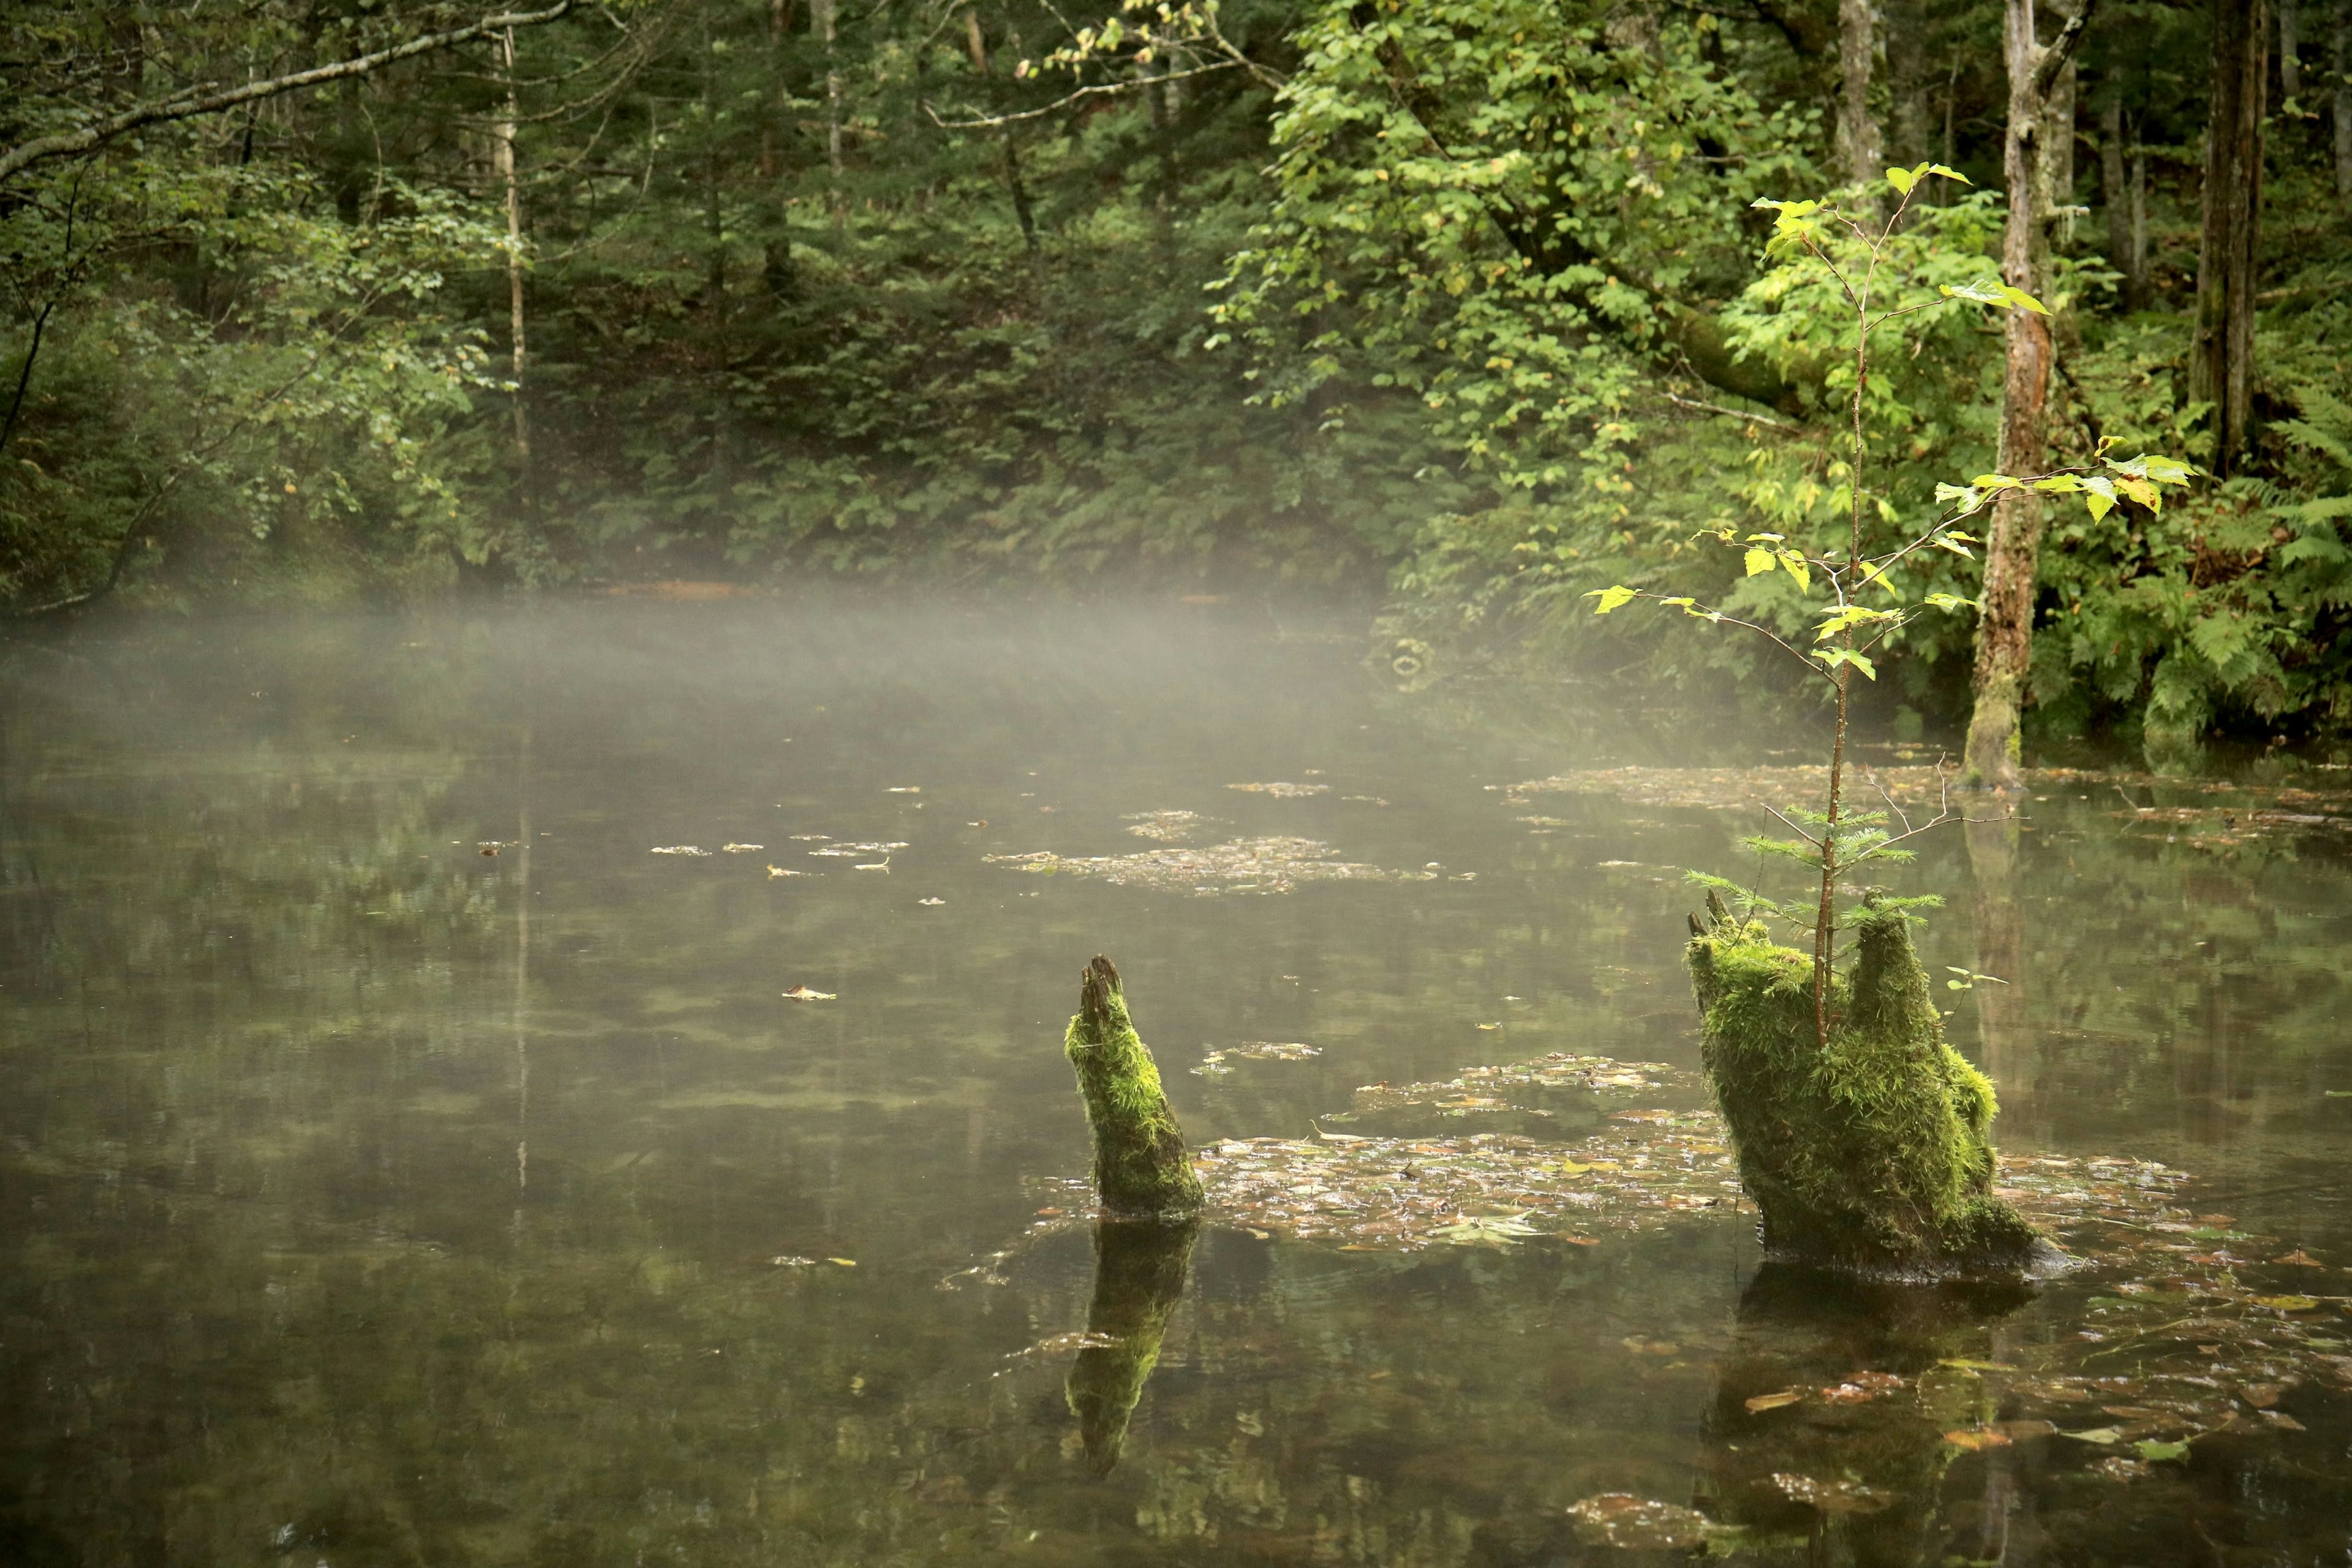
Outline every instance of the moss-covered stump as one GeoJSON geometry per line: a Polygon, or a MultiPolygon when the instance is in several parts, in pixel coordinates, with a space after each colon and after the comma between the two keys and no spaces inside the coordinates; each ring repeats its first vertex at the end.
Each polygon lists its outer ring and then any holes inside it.
{"type": "Polygon", "coordinates": [[[1991,1083],[1947,1045],[1928,978],[1916,958],[1905,917],[1868,898],[1858,923],[1859,954],[1849,973],[1833,978],[1828,1044],[1818,1039],[1810,956],[1769,942],[1761,923],[1738,921],[1711,896],[1712,922],[1695,925],[1685,954],[1704,1016],[1703,1058],[1733,1141],[1744,1188],[1761,1209],[1764,1245],[1775,1256],[1881,1274],[1922,1277],[2021,1272],[2059,1256],[2020,1214],[1990,1192],[1995,1162],[1987,1134],[1997,1108],[1991,1083]]]}
{"type": "Polygon", "coordinates": [[[1095,1342],[1080,1351],[1065,1384],[1067,1405],[1078,1423],[1085,1455],[1097,1474],[1107,1473],[1118,1463],[1133,1411],[1160,1354],[1167,1321],[1182,1296],[1198,1226],[1191,1221],[1123,1221],[1107,1218],[1098,1222],[1095,1240],[1097,1273],[1087,1332],[1095,1342]]]}
{"type": "Polygon", "coordinates": [[[1173,1218],[1196,1214],[1204,1205],[1204,1194],[1169,1104],[1154,1060],[1132,1026],[1123,1000],[1119,976],[1108,960],[1097,954],[1083,974],[1080,1010],[1071,1020],[1066,1037],[1066,1052],[1076,1074],[1092,1135],[1095,1186],[1105,1212],[1117,1216],[1173,1218]]]}

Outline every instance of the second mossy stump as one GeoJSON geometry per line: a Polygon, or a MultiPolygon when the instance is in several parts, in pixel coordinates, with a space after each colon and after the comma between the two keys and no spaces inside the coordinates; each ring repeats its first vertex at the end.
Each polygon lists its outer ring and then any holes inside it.
{"type": "Polygon", "coordinates": [[[1745,1192],[1759,1205],[1765,1246],[1775,1256],[1889,1276],[1930,1277],[2030,1271],[2061,1256],[2014,1208],[1990,1193],[1995,1160],[1988,1135],[1997,1108],[1992,1084],[1947,1044],[1928,978],[1915,955],[1906,916],[1868,897],[1857,923],[1858,953],[1850,973],[1834,976],[1828,1002],[1832,1023],[1825,1045],[1817,1029],[1811,956],[1770,942],[1761,923],[1738,921],[1711,895],[1712,922],[1695,925],[1685,955],[1704,1016],[1703,1058],[1732,1138],[1745,1192]]]}
{"type": "Polygon", "coordinates": [[[1095,1186],[1105,1212],[1120,1217],[1179,1218],[1198,1213],[1205,1204],[1204,1193],[1167,1099],[1154,1060],[1129,1020],[1118,972],[1107,958],[1097,955],[1083,974],[1079,1012],[1070,1020],[1065,1044],[1085,1105],[1092,1138],[1095,1186]]]}

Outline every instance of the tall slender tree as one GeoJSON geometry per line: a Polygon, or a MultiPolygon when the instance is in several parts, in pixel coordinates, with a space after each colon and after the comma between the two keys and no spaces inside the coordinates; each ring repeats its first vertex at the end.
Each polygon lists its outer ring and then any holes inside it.
{"type": "Polygon", "coordinates": [[[2265,0],[2214,0],[2212,85],[2206,147],[2196,319],[2189,376],[2189,397],[2212,405],[2210,461],[2216,473],[2226,474],[2238,465],[2250,434],[2252,397],[2253,333],[2263,174],[2268,29],[2265,0]]]}
{"type": "MultiPolygon", "coordinates": [[[[2034,588],[2042,524],[2042,500],[2032,489],[2011,489],[1999,499],[1985,557],[1982,605],[1976,637],[1972,713],[1965,749],[1969,777],[1989,787],[2012,789],[2020,785],[2019,726],[2030,666],[2034,588]]],[[[2051,209],[2042,169],[2051,90],[2074,56],[2096,0],[2084,0],[2047,47],[2037,43],[2034,0],[2005,0],[2004,56],[2010,87],[2003,165],[2008,202],[2001,265],[2004,281],[2038,298],[2049,291],[2051,209]]],[[[2004,393],[1998,463],[2003,474],[2036,474],[2047,464],[2047,397],[2056,346],[2047,313],[2014,309],[2006,312],[2004,393]]]]}

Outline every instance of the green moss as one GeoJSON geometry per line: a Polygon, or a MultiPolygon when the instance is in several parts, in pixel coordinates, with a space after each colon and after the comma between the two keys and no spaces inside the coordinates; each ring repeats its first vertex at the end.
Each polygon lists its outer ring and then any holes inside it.
{"type": "Polygon", "coordinates": [[[1069,1024],[1065,1050],[1076,1074],[1093,1140],[1095,1183],[1103,1208],[1112,1215],[1134,1216],[1191,1215],[1202,1209],[1205,1199],[1152,1058],[1129,1019],[1117,971],[1105,957],[1096,956],[1082,978],[1081,1007],[1069,1024]]]}
{"type": "Polygon", "coordinates": [[[1087,1323],[1088,1335],[1111,1342],[1091,1344],[1080,1351],[1066,1382],[1066,1398],[1079,1425],[1085,1453],[1097,1473],[1107,1473],[1118,1462],[1134,1408],[1158,1358],[1168,1319],[1181,1300],[1198,1226],[1193,1222],[1138,1222],[1104,1219],[1096,1228],[1096,1287],[1087,1323]]]}
{"type": "Polygon", "coordinates": [[[1764,1242],[1775,1254],[1875,1271],[1933,1274],[2025,1268],[2047,1245],[2017,1212],[1990,1193],[1994,1159],[1988,1134],[1997,1108],[1992,1084],[1944,1042],[1939,1014],[1900,912],[1880,910],[1870,898],[1857,926],[1860,951],[1849,974],[1834,979],[1830,1004],[1833,1023],[1825,1047],[1816,1035],[1810,957],[1769,942],[1760,923],[1739,923],[1722,910],[1692,938],[1685,953],[1705,1017],[1703,1058],[1734,1141],[1745,1188],[1762,1211],[1764,1242]]]}

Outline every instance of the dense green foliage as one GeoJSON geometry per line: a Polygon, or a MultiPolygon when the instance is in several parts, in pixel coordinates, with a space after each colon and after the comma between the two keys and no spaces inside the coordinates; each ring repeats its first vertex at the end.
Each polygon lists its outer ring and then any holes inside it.
{"type": "MultiPolygon", "coordinates": [[[[1795,625],[1790,585],[1692,550],[1707,527],[1830,538],[1851,491],[1838,435],[1845,317],[1815,279],[1764,254],[1755,200],[1832,187],[1835,7],[1298,0],[1071,10],[1038,1],[630,0],[484,36],[325,85],[139,127],[2,175],[0,595],[19,613],[130,591],[163,601],[440,592],[463,573],[527,585],[686,575],[787,581],[823,572],[1297,580],[1389,584],[1393,635],[1441,647],[1497,633],[1622,639],[1610,662],[1751,675],[1749,649],[1685,645],[1619,622],[1570,628],[1575,595],[1614,581],[1700,594],[1731,612],[1795,625]]],[[[2043,558],[2033,691],[2045,729],[2145,716],[2153,733],[2338,722],[2352,686],[2339,633],[2352,590],[2352,380],[2334,44],[2313,17],[2293,76],[2273,62],[2255,461],[2164,512],[2059,522],[2043,558]]],[[[2206,9],[2140,1],[2096,12],[2067,92],[2075,136],[2058,159],[2060,345],[2053,458],[2079,462],[2107,435],[2132,449],[2198,452],[2209,411],[2186,397],[2208,64],[2206,9]]],[[[234,13],[68,4],[15,8],[0,68],[0,149],[198,88],[277,77],[479,19],[481,9],[264,1],[234,13]]],[[[1886,7],[1873,100],[1891,161],[1942,158],[1972,176],[1906,227],[1901,269],[1923,286],[1989,276],[2000,225],[2001,15],[1980,0],[1908,0],[1886,7]]],[[[1872,513],[1916,534],[1938,479],[1990,468],[2000,395],[1998,330],[1958,306],[1913,316],[1869,385],[1872,513]]],[[[1969,624],[1952,616],[1891,644],[1889,700],[1949,710],[1965,686],[1969,624]]],[[[1969,595],[1971,568],[1954,560],[1931,589],[1969,595]]]]}

